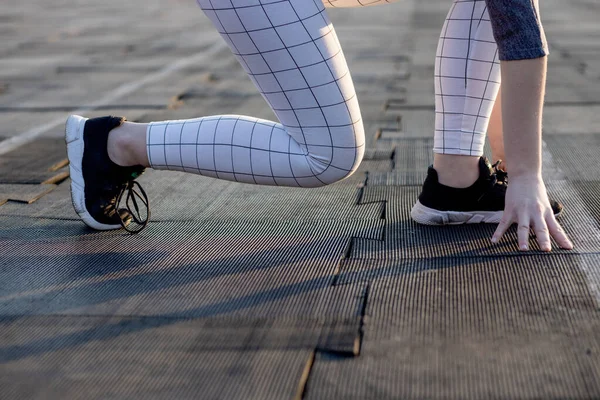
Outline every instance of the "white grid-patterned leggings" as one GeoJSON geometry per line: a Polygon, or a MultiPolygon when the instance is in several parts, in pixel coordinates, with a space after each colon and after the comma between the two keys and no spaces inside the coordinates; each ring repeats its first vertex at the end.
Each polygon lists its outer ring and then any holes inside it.
{"type": "MultiPolygon", "coordinates": [[[[358,168],[364,153],[365,139],[359,106],[351,77],[335,31],[325,11],[325,7],[357,7],[394,2],[385,0],[198,0],[199,5],[218,30],[276,115],[280,123],[245,116],[229,115],[212,116],[186,120],[155,122],[149,124],[147,131],[147,153],[152,168],[184,171],[223,179],[256,184],[306,187],[323,186],[348,177],[358,168]]],[[[483,140],[499,84],[499,70],[491,28],[483,0],[455,0],[442,31],[436,62],[436,116],[435,151],[451,154],[481,155],[483,151],[483,140]]]]}

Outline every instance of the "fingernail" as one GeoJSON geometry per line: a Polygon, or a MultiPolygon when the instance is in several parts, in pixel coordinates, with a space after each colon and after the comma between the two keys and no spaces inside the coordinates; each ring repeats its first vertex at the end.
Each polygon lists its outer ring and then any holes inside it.
{"type": "Polygon", "coordinates": [[[521,248],[519,249],[524,251],[528,250],[528,246],[526,245],[522,245],[519,247],[521,248]]]}
{"type": "Polygon", "coordinates": [[[494,236],[491,240],[492,243],[497,243],[498,241],[499,240],[495,237],[494,236]]]}

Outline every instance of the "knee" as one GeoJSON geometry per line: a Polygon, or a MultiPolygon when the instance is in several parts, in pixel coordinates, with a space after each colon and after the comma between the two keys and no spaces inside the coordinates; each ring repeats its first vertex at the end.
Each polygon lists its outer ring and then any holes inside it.
{"type": "MultiPolygon", "coordinates": [[[[353,145],[335,145],[328,149],[320,149],[321,151],[310,152],[308,156],[309,162],[316,179],[314,187],[329,185],[343,180],[354,174],[359,167],[363,159],[365,150],[364,139],[364,133],[354,137],[353,145]]],[[[353,135],[357,135],[354,129],[353,135]]]]}

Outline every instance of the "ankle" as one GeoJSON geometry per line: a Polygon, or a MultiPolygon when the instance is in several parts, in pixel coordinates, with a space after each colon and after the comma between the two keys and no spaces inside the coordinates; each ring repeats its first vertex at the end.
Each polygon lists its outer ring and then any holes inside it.
{"type": "Polygon", "coordinates": [[[145,157],[145,128],[141,127],[141,124],[135,124],[126,122],[110,131],[107,143],[107,149],[109,157],[114,163],[120,166],[129,166],[142,165],[146,166],[144,160],[138,153],[141,152],[140,147],[144,152],[145,157]],[[141,143],[141,136],[142,134],[144,143],[141,143]]]}
{"type": "Polygon", "coordinates": [[[434,162],[433,166],[437,173],[439,183],[445,186],[456,188],[466,188],[471,186],[476,182],[479,177],[479,156],[467,156],[440,154],[435,153],[434,156],[434,162]]]}
{"type": "Polygon", "coordinates": [[[108,155],[112,162],[120,166],[128,166],[132,160],[128,156],[129,139],[126,131],[122,129],[123,125],[118,127],[111,130],[108,136],[107,147],[108,155]]]}

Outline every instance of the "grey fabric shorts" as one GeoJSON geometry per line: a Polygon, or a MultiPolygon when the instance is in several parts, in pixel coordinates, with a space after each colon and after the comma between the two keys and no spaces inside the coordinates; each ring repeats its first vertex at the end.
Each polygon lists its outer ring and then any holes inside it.
{"type": "Polygon", "coordinates": [[[489,13],[495,39],[498,46],[499,56],[500,60],[506,61],[539,58],[548,55],[548,49],[544,31],[539,16],[538,12],[532,0],[485,0],[489,13]]]}

